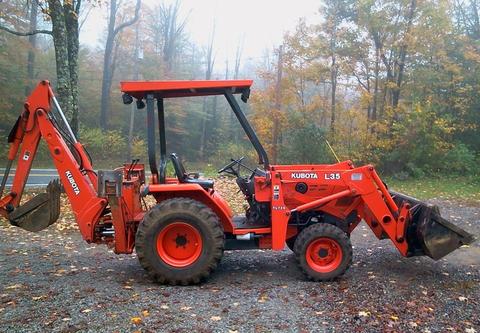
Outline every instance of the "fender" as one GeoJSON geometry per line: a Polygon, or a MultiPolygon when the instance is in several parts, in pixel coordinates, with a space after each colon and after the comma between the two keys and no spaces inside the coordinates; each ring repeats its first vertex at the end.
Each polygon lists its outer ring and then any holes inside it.
{"type": "Polygon", "coordinates": [[[208,191],[204,189],[198,184],[188,184],[177,183],[173,184],[152,184],[145,186],[142,190],[142,195],[150,194],[154,196],[158,203],[164,200],[176,197],[188,197],[200,201],[212,209],[218,216],[221,222],[225,232],[233,233],[234,227],[232,220],[233,214],[228,204],[222,196],[214,190],[210,190],[208,191]]]}

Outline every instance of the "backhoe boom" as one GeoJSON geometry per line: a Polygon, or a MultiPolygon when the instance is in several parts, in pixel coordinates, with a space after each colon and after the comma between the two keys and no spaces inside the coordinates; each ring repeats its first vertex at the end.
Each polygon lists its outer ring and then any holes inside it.
{"type": "MultiPolygon", "coordinates": [[[[53,161],[58,173],[65,192],[70,202],[79,227],[84,239],[89,242],[94,238],[94,227],[107,204],[105,199],[97,197],[96,189],[97,177],[83,147],[75,138],[55,98],[48,81],[42,81],[35,89],[28,98],[22,113],[9,136],[10,147],[8,157],[9,166],[17,158],[16,170],[10,192],[0,200],[0,214],[7,218],[18,215],[13,213],[18,209],[27,179],[41,139],[45,140],[53,161]],[[60,114],[63,124],[67,129],[66,133],[56,119],[53,108],[60,114]]],[[[22,217],[26,218],[35,209],[28,208],[22,217]]],[[[47,226],[55,221],[48,221],[47,226]]],[[[8,174],[3,178],[6,180],[8,174]]],[[[41,200],[39,200],[39,209],[41,200]]]]}

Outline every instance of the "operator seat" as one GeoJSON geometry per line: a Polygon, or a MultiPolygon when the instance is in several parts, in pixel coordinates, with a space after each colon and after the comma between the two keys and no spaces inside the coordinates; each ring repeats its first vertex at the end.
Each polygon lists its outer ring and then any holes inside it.
{"type": "Polygon", "coordinates": [[[213,189],[214,181],[210,179],[200,179],[198,173],[187,173],[185,169],[181,160],[176,153],[171,153],[170,157],[172,161],[175,171],[177,177],[180,183],[199,184],[202,188],[207,189],[213,189]]]}

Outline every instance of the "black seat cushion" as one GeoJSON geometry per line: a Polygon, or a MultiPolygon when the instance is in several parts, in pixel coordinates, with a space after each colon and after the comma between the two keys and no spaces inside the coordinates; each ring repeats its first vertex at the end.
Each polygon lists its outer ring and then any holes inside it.
{"type": "Polygon", "coordinates": [[[188,183],[201,185],[200,186],[205,189],[211,189],[214,185],[214,181],[210,179],[202,179],[198,178],[198,173],[187,173],[185,169],[181,160],[176,153],[171,153],[170,157],[172,161],[177,177],[180,183],[188,183]]]}

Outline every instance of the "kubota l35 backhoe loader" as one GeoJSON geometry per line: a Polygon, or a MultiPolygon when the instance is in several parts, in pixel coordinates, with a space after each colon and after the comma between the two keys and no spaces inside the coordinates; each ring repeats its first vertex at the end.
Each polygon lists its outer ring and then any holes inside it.
{"type": "Polygon", "coordinates": [[[240,94],[244,103],[248,99],[252,80],[233,80],[228,81],[171,81],[125,82],[121,84],[124,104],[132,103],[136,98],[138,107],[146,106],[148,139],[148,161],[152,177],[146,183],[144,165],[136,162],[111,170],[95,171],[84,147],[76,140],[47,81],[42,81],[28,98],[21,113],[8,138],[10,145],[7,168],[0,188],[0,213],[14,225],[30,231],[39,231],[54,223],[59,215],[59,198],[62,187],[68,197],[82,236],[89,243],[104,243],[113,247],[116,253],[132,253],[135,247],[141,264],[157,282],[174,284],[193,284],[207,278],[221,259],[224,249],[263,249],[282,250],[286,244],[294,251],[300,267],[309,278],[317,281],[330,280],[344,273],[352,261],[351,233],[363,219],[379,239],[388,238],[404,257],[425,255],[437,260],[459,247],[474,241],[471,235],[442,218],[437,207],[425,204],[413,198],[388,190],[371,165],[356,167],[349,161],[328,165],[270,165],[267,155],[233,95],[240,94]],[[248,205],[244,215],[234,216],[226,201],[215,190],[213,180],[205,179],[184,169],[181,159],[174,153],[168,156],[165,136],[164,99],[223,94],[258,154],[260,167],[250,169],[242,163],[242,158],[234,159],[218,171],[233,175],[248,205]],[[20,199],[41,138],[46,142],[60,179],[49,184],[45,193],[20,206],[20,199]],[[10,191],[2,197],[13,160],[17,160],[16,171],[10,191]],[[141,203],[144,196],[152,196],[157,204],[150,209],[141,203]],[[173,163],[176,177],[166,177],[166,166],[169,159],[173,163]],[[158,166],[155,146],[156,122],[158,126],[160,160],[158,166]],[[248,177],[240,174],[241,167],[249,171],[248,177]],[[157,103],[157,122],[154,116],[157,103]]]}

